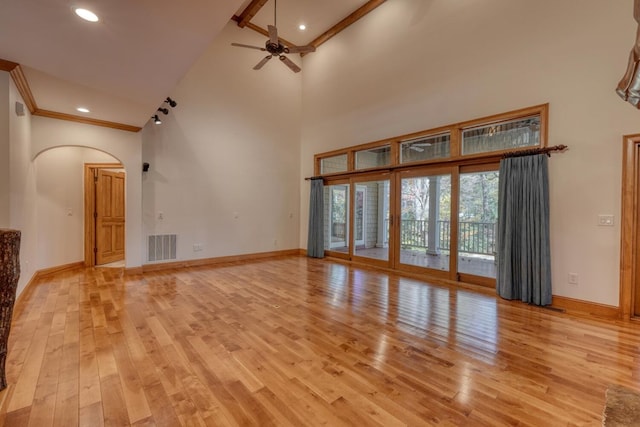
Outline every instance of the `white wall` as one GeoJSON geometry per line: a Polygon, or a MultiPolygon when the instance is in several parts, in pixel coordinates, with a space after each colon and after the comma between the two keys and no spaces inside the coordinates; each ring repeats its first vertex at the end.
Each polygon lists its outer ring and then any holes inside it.
{"type": "Polygon", "coordinates": [[[229,46],[232,41],[259,45],[264,43],[264,37],[230,22],[169,96],[179,103],[166,117],[160,113],[163,125],[148,124],[143,130],[143,161],[150,163],[150,170],[143,176],[143,213],[144,235],[177,233],[177,258],[183,260],[265,252],[297,248],[299,240],[300,155],[301,79],[277,60],[272,60],[260,72],[251,69],[265,55],[257,51],[229,46]],[[193,244],[202,244],[202,251],[193,251],[193,244]],[[164,219],[157,219],[161,211],[164,219]]]}
{"type": "MultiPolygon", "coordinates": [[[[554,294],[618,306],[619,274],[621,166],[622,135],[640,132],[640,113],[617,97],[614,90],[626,67],[628,53],[635,38],[632,0],[617,1],[585,0],[578,2],[566,0],[486,0],[481,2],[466,0],[395,0],[386,3],[305,58],[303,81],[303,117],[300,177],[313,175],[313,154],[544,103],[550,103],[549,144],[569,144],[568,153],[553,156],[551,163],[551,223],[554,294]],[[597,227],[597,214],[615,214],[616,227],[597,227]],[[579,285],[567,284],[567,272],[579,273],[579,285]]],[[[301,191],[301,218],[308,217],[308,188],[306,184],[301,191]]],[[[306,221],[301,221],[299,246],[306,247],[306,221]]]]}
{"type": "Polygon", "coordinates": [[[84,163],[118,163],[119,161],[110,155],[94,149],[82,147],[58,147],[43,152],[35,159],[34,164],[37,174],[36,186],[37,190],[37,201],[36,205],[38,237],[35,270],[64,265],[84,260],[84,163]]]}
{"type": "Polygon", "coordinates": [[[10,177],[9,165],[10,153],[9,120],[9,106],[10,102],[9,89],[9,83],[10,77],[8,72],[0,71],[0,228],[8,228],[10,223],[9,212],[9,199],[10,177]]]}
{"type": "Polygon", "coordinates": [[[11,79],[9,85],[9,105],[13,107],[8,110],[9,127],[10,155],[8,159],[9,163],[10,185],[9,193],[10,215],[10,228],[21,230],[21,246],[20,250],[21,272],[20,279],[18,283],[17,294],[20,294],[35,272],[36,249],[37,235],[37,214],[36,207],[35,167],[31,161],[31,115],[25,106],[25,116],[17,116],[15,109],[15,102],[25,103],[11,79]]]}
{"type": "MultiPolygon", "coordinates": [[[[127,173],[126,188],[126,247],[125,252],[127,268],[137,267],[141,265],[144,246],[141,240],[141,218],[142,212],[141,177],[142,173],[141,146],[141,134],[47,118],[36,116],[32,117],[32,159],[42,155],[45,160],[36,162],[38,167],[43,167],[43,171],[38,170],[39,188],[45,191],[38,194],[38,208],[49,209],[51,204],[63,204],[59,208],[66,212],[66,205],[73,202],[65,197],[64,192],[55,190],[56,184],[68,183],[71,174],[77,173],[77,164],[84,161],[86,152],[62,151],[50,154],[45,152],[53,148],[68,146],[92,148],[109,154],[122,163],[127,173]],[[61,162],[60,167],[48,159],[53,155],[56,162],[61,162]],[[70,158],[57,153],[73,153],[70,158]],[[54,202],[47,202],[48,197],[54,198],[54,202]],[[65,167],[69,167],[72,171],[65,171],[65,167]],[[48,179],[52,182],[42,181],[48,179]]],[[[68,252],[59,256],[50,256],[43,260],[38,260],[39,269],[60,265],[62,259],[66,260],[63,264],[84,260],[84,255],[72,260],[78,254],[76,242],[68,252]]],[[[39,256],[44,256],[45,251],[58,245],[64,245],[55,234],[49,236],[57,240],[45,241],[39,235],[46,236],[48,232],[42,230],[43,224],[39,229],[38,247],[47,249],[38,249],[39,256]]],[[[40,217],[49,211],[38,211],[39,223],[46,224],[40,217]]],[[[77,231],[77,225],[72,222],[68,226],[72,228],[77,231]]],[[[73,220],[82,220],[75,217],[83,211],[79,210],[73,220]]],[[[82,188],[82,178],[80,173],[80,188],[82,188]]],[[[77,187],[72,197],[77,197],[77,187]]]]}

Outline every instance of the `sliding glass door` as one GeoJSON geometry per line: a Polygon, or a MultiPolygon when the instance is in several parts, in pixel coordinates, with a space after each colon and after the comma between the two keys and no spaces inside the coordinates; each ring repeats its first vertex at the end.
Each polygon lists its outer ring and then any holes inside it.
{"type": "Polygon", "coordinates": [[[479,166],[428,167],[377,175],[373,175],[326,183],[325,188],[325,248],[335,256],[381,266],[386,266],[414,273],[425,273],[431,276],[491,286],[495,284],[498,186],[499,178],[496,163],[479,166]]]}
{"type": "MultiPolygon", "coordinates": [[[[496,278],[496,259],[498,203],[499,173],[496,169],[497,165],[487,165],[487,166],[462,169],[460,174],[458,220],[458,251],[457,268],[463,281],[466,275],[475,276],[492,280],[496,278]]],[[[475,278],[468,281],[478,282],[475,278]]]]}
{"type": "Polygon", "coordinates": [[[397,233],[399,237],[397,248],[397,259],[400,267],[407,270],[428,269],[433,273],[448,278],[451,265],[450,259],[451,237],[451,227],[452,173],[450,169],[429,170],[405,172],[401,173],[398,191],[400,202],[399,206],[397,233]]]}
{"type": "Polygon", "coordinates": [[[348,182],[340,182],[330,185],[325,185],[324,190],[324,225],[325,229],[324,234],[325,250],[329,251],[333,251],[345,254],[349,253],[348,237],[349,225],[349,220],[350,186],[348,182]]]}
{"type": "Polygon", "coordinates": [[[389,232],[391,181],[388,174],[384,176],[379,176],[353,180],[354,201],[353,220],[354,227],[352,239],[353,257],[364,258],[369,262],[387,266],[389,262],[389,252],[390,236],[389,232]]]}

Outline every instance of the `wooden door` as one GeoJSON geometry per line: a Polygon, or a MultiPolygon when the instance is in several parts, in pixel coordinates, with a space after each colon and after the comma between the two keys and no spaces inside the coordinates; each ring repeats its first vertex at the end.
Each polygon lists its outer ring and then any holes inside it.
{"type": "Polygon", "coordinates": [[[95,222],[96,226],[96,245],[95,249],[96,257],[96,265],[100,265],[119,261],[124,259],[125,239],[125,174],[121,172],[113,172],[98,168],[96,184],[95,222]]]}

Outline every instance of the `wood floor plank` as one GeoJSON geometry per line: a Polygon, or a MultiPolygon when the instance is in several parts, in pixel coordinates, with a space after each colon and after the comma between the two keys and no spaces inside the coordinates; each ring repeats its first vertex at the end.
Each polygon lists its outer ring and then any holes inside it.
{"type": "Polygon", "coordinates": [[[125,339],[122,333],[110,334],[111,346],[117,366],[117,370],[122,388],[122,393],[130,422],[133,423],[147,419],[151,417],[151,412],[138,373],[134,367],[130,357],[125,339]]]}
{"type": "Polygon", "coordinates": [[[55,406],[55,410],[53,422],[53,426],[65,427],[78,425],[79,421],[79,407],[78,384],[78,379],[77,377],[67,381],[63,381],[58,384],[55,406]]]}
{"type": "MultiPolygon", "coordinates": [[[[78,374],[79,378],[79,404],[81,409],[101,402],[100,379],[92,319],[91,308],[88,301],[81,302],[81,313],[79,321],[80,333],[79,341],[80,355],[78,374]]],[[[94,409],[87,411],[91,414],[95,413],[94,409]]]]}
{"type": "Polygon", "coordinates": [[[45,354],[46,345],[53,315],[47,312],[43,313],[38,322],[38,327],[35,333],[31,338],[28,352],[19,374],[17,382],[7,409],[9,413],[26,407],[30,407],[33,401],[40,372],[45,354]]]}
{"type": "Polygon", "coordinates": [[[104,427],[105,423],[105,418],[103,412],[102,402],[97,402],[80,408],[79,413],[79,425],[81,426],[104,427]]]}
{"type": "Polygon", "coordinates": [[[122,391],[122,387],[118,373],[105,377],[101,377],[101,383],[102,406],[104,417],[104,425],[108,427],[125,426],[132,424],[129,419],[126,405],[122,391]]]}
{"type": "Polygon", "coordinates": [[[459,425],[480,426],[511,425],[600,425],[607,386],[617,383],[640,391],[640,324],[571,316],[499,299],[487,292],[435,285],[372,269],[301,257],[283,257],[260,261],[170,270],[125,277],[119,269],[90,268],[64,272],[41,279],[28,288],[14,311],[7,363],[8,388],[4,393],[5,404],[0,409],[0,426],[95,426],[360,425],[459,425]]]}

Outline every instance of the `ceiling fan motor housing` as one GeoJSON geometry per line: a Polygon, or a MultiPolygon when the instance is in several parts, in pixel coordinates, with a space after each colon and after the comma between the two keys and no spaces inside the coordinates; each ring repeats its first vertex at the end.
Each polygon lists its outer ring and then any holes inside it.
{"type": "Polygon", "coordinates": [[[282,44],[278,43],[279,44],[273,43],[269,40],[267,40],[265,44],[265,47],[268,52],[273,55],[279,55],[285,52],[285,48],[282,44]]]}

